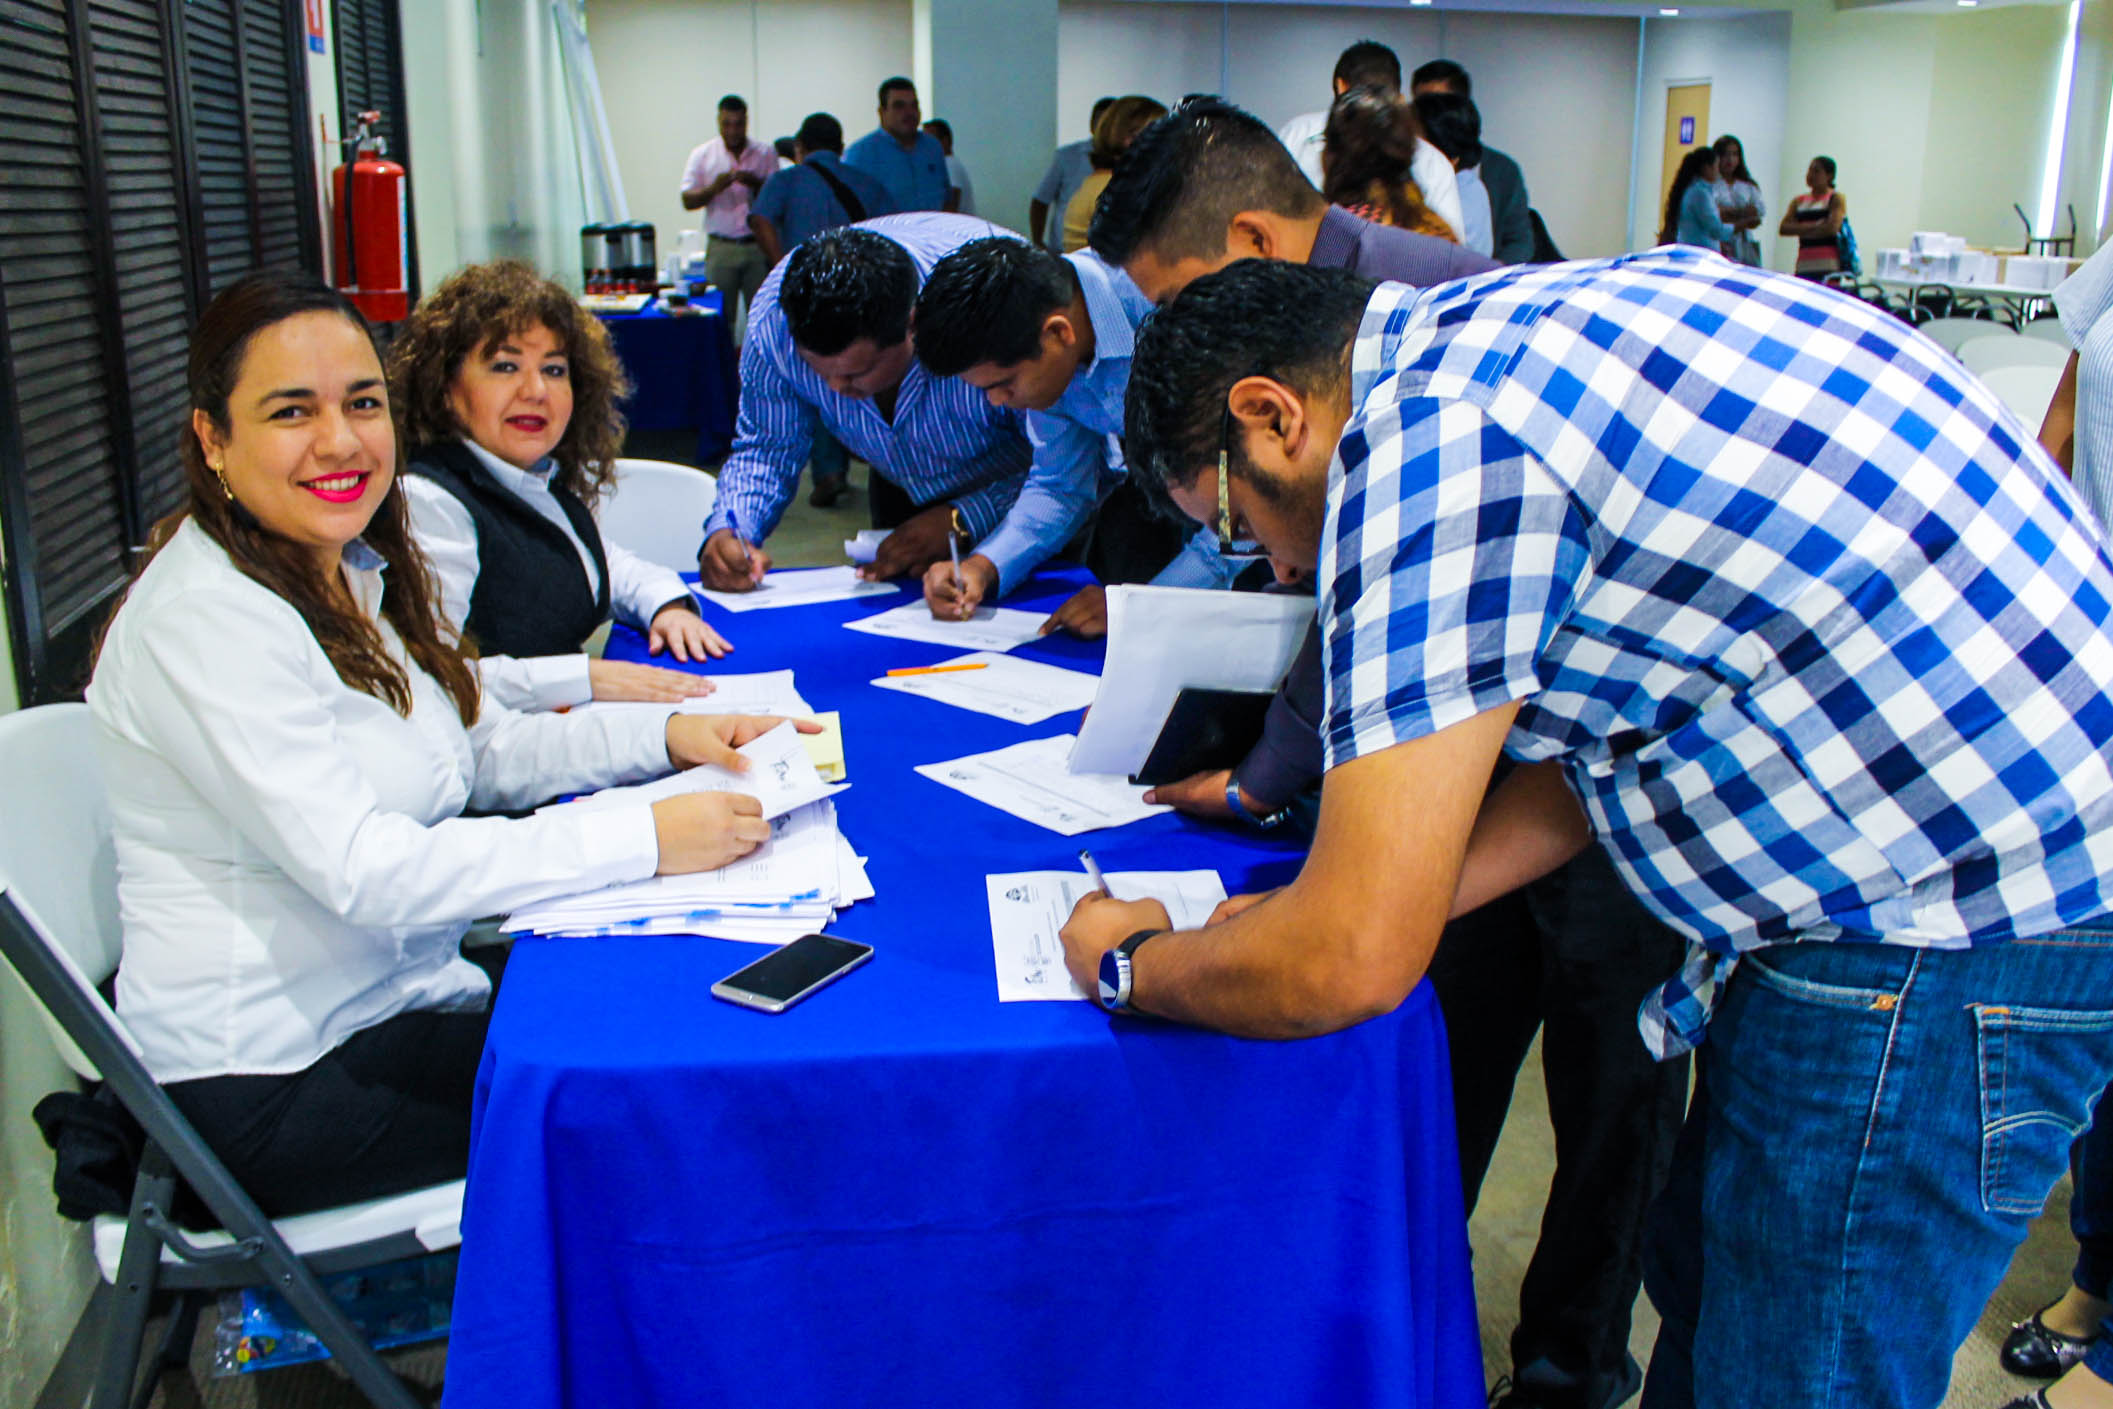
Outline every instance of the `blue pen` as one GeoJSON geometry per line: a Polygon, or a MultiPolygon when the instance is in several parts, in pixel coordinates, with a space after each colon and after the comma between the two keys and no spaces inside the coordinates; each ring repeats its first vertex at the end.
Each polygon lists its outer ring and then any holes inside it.
{"type": "Polygon", "coordinates": [[[734,510],[729,506],[727,513],[728,528],[734,535],[738,544],[742,547],[745,566],[751,581],[755,582],[754,562],[749,543],[740,530],[734,510]]]}

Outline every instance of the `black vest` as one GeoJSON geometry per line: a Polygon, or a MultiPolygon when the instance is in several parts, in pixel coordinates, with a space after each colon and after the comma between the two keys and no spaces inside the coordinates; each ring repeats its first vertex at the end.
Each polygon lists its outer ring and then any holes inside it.
{"type": "Polygon", "coordinates": [[[610,614],[609,570],[603,543],[591,513],[571,492],[553,485],[552,493],[599,569],[600,589],[591,593],[578,551],[558,527],[499,483],[473,451],[459,441],[419,448],[410,458],[409,470],[441,486],[469,512],[478,536],[478,575],[471,594],[465,631],[483,654],[523,657],[574,654],[610,614]]]}

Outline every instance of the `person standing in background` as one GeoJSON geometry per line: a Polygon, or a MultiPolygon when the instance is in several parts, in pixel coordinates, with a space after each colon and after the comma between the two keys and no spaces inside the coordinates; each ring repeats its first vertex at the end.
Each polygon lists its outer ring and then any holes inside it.
{"type": "MultiPolygon", "coordinates": [[[[1341,53],[1334,69],[1332,99],[1356,87],[1381,87],[1398,91],[1402,89],[1400,59],[1390,47],[1369,39],[1352,44],[1341,53]]],[[[1438,148],[1425,139],[1418,142],[1411,172],[1426,205],[1457,234],[1464,224],[1453,167],[1438,148]]],[[[1295,117],[1278,132],[1279,139],[1292,154],[1307,180],[1318,189],[1323,183],[1321,160],[1328,114],[1326,109],[1295,117]]]]}
{"type": "Polygon", "coordinates": [[[1062,251],[1069,254],[1085,247],[1096,204],[1116,165],[1140,132],[1167,114],[1166,108],[1154,99],[1140,95],[1130,95],[1115,100],[1096,123],[1089,157],[1093,171],[1072,195],[1062,214],[1062,251]]]}
{"type": "Polygon", "coordinates": [[[906,77],[896,76],[885,79],[879,88],[878,128],[852,145],[845,155],[845,163],[874,177],[889,191],[899,212],[954,210],[954,193],[948,173],[945,152],[938,140],[920,129],[921,108],[915,84],[906,77]]]}
{"type": "Polygon", "coordinates": [[[1092,173],[1090,132],[1116,98],[1105,95],[1093,104],[1089,121],[1089,138],[1059,146],[1032,197],[1029,209],[1029,232],[1033,241],[1054,253],[1063,254],[1063,216],[1072,195],[1092,173]],[[1053,210],[1057,219],[1052,223],[1049,216],[1053,210]]]}
{"type": "Polygon", "coordinates": [[[1353,88],[1337,99],[1330,111],[1323,149],[1323,197],[1363,219],[1452,241],[1459,237],[1425,205],[1410,172],[1412,154],[1423,128],[1413,105],[1397,91],[1379,88],[1353,88]]]}
{"type": "Polygon", "coordinates": [[[1689,151],[1681,162],[1667,195],[1658,244],[1682,243],[1721,253],[1733,230],[1719,216],[1713,185],[1717,172],[1717,158],[1714,149],[1706,146],[1689,151]]]}
{"type": "MultiPolygon", "coordinates": [[[[1481,160],[1474,168],[1491,206],[1492,241],[1491,256],[1501,264],[1532,262],[1536,247],[1528,189],[1518,163],[1505,153],[1483,143],[1481,160]]],[[[1472,99],[1472,78],[1460,64],[1440,58],[1419,66],[1411,77],[1410,96],[1417,99],[1428,93],[1448,93],[1472,99]]]]}
{"type": "Polygon", "coordinates": [[[1742,144],[1736,136],[1724,134],[1712,144],[1718,159],[1718,174],[1712,190],[1720,218],[1734,232],[1722,251],[1729,257],[1751,267],[1761,267],[1760,251],[1753,233],[1765,214],[1765,205],[1758,186],[1744,164],[1742,144]]]}
{"type": "Polygon", "coordinates": [[[1459,230],[1461,242],[1481,255],[1494,255],[1492,202],[1482,183],[1479,168],[1485,154],[1480,142],[1480,117],[1471,99],[1452,93],[1428,92],[1414,99],[1414,107],[1428,141],[1439,149],[1454,168],[1463,222],[1459,230]]]}
{"type": "Polygon", "coordinates": [[[954,154],[953,135],[950,123],[936,117],[922,124],[922,130],[940,143],[943,150],[953,201],[949,208],[960,214],[975,215],[972,183],[964,163],[954,154]]]}
{"type": "Polygon", "coordinates": [[[680,196],[685,210],[704,210],[703,228],[707,237],[706,270],[708,281],[722,290],[724,312],[738,339],[745,331],[745,310],[769,269],[747,224],[752,197],[778,168],[774,149],[748,139],[748,105],[739,95],[729,94],[720,99],[717,112],[718,136],[695,148],[688,158],[680,196]]]}
{"type": "Polygon", "coordinates": [[[1846,198],[1834,186],[1838,166],[1830,156],[1814,156],[1807,169],[1808,190],[1794,198],[1780,223],[1779,235],[1800,240],[1794,269],[1799,277],[1821,282],[1843,268],[1840,249],[1840,233],[1846,220],[1846,198]]]}

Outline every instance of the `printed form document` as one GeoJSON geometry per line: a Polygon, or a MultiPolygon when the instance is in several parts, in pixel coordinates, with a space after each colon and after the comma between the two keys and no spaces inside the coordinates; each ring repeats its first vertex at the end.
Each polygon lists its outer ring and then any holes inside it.
{"type": "MultiPolygon", "coordinates": [[[[1080,899],[1094,889],[1090,877],[1077,871],[1040,871],[986,876],[999,1001],[1087,1000],[1065,967],[1060,931],[1080,899]]],[[[1106,875],[1110,893],[1119,900],[1158,899],[1166,906],[1174,929],[1199,929],[1227,894],[1218,872],[1207,870],[1178,872],[1117,872],[1106,875]]]]}

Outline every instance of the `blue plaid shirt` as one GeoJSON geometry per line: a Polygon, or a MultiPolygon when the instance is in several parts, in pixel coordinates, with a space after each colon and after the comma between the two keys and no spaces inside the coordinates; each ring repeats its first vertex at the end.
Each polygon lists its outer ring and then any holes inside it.
{"type": "MultiPolygon", "coordinates": [[[[753,299],[741,361],[741,390],[734,448],[718,474],[718,498],[704,528],[705,536],[729,526],[731,513],[749,542],[760,542],[773,530],[796,490],[817,426],[823,427],[921,506],[951,499],[973,536],[985,535],[1000,522],[1020,490],[1030,458],[1021,412],[991,408],[982,393],[955,378],[934,378],[914,358],[897,392],[893,419],[883,417],[871,399],[840,396],[797,353],[777,296],[789,257],[772,270],[753,299]]],[[[1008,233],[984,220],[939,212],[880,217],[860,224],[893,240],[911,254],[921,282],[940,258],[972,239],[1008,233]]]]}
{"type": "Polygon", "coordinates": [[[1699,1041],[1716,988],[1740,952],[1789,941],[1861,940],[1950,949],[2053,931],[2105,913],[2113,874],[2113,568],[2097,526],[2028,430],[1954,360],[1886,314],[1833,291],[1686,248],[1636,256],[1503,272],[1422,291],[1386,284],[1372,298],[1352,352],[1352,414],[1333,465],[1320,575],[1328,689],[1328,766],[1437,731],[1513,699],[1522,702],[1505,751],[1520,761],[1557,759],[1631,889],[1699,946],[1639,1016],[1647,1044],[1667,1056],[1699,1041]]]}

